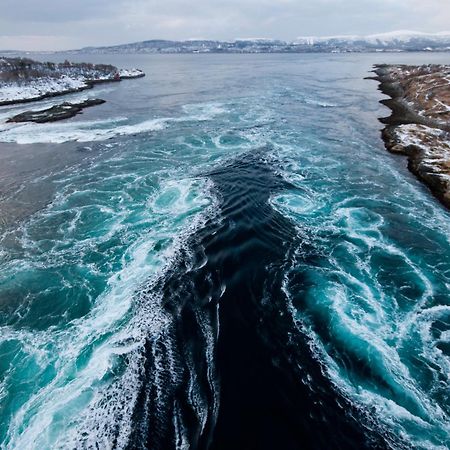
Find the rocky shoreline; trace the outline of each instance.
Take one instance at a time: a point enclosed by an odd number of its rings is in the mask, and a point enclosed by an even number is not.
[[[124,79],[139,78],[145,76],[145,73],[138,69],[119,69],[111,65],[83,63],[71,63],[67,61],[63,63],[39,62],[23,58],[10,58],[0,57],[0,106],[4,106],[32,102],[82,91],[93,88],[97,84],[109,82],[118,82]]]
[[[432,192],[446,207],[450,209],[450,65],[426,65],[422,66],[392,65],[378,65],[373,69],[377,76],[372,78],[380,83],[379,89],[391,98],[380,102],[391,109],[392,113],[390,117],[379,119],[386,126],[381,133],[387,149],[393,153],[406,155],[408,159],[408,168],[422,181],[429,187]]]
[[[139,69],[120,69],[118,73],[121,80],[128,79],[140,78],[145,77],[145,73],[141,70]]]
[[[34,111],[29,111],[21,113],[7,120],[7,123],[18,123],[27,122],[42,123],[53,122],[73,117],[78,114],[81,113],[84,108],[95,106],[105,103],[105,100],[99,99],[89,99],[82,102],[76,103],[65,102],[46,109]]]
[[[46,92],[37,96],[28,98],[22,98],[0,101],[0,106],[5,106],[35,102],[56,97],[58,97],[91,89],[97,84],[109,82],[119,81],[121,80],[86,80],[82,86],[78,87],[73,87],[59,90],[51,92]]]

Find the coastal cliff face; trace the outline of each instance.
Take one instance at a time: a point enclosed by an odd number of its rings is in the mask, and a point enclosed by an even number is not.
[[[434,195],[446,206],[450,209],[450,65],[409,66],[403,65],[396,66],[380,65],[375,67],[376,78],[380,83],[380,90],[391,98],[380,102],[392,109],[392,115],[387,118],[380,119],[386,126],[382,133],[383,138],[388,150],[394,153],[399,153],[408,156],[408,166],[411,171],[430,188]]]

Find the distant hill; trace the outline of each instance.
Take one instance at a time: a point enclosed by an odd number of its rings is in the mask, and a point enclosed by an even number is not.
[[[362,51],[450,51],[450,32],[432,33],[422,33],[411,31],[398,31],[388,33],[378,34],[363,36],[339,36],[317,37],[300,37],[295,40],[296,44],[308,46],[311,48],[324,48],[332,51],[336,50],[357,52]]]
[[[89,47],[68,52],[69,53],[137,53],[141,54],[164,53],[302,53],[322,53],[362,52],[437,51],[450,51],[450,32],[432,34],[407,31],[398,31],[396,32],[365,36],[300,37],[291,42],[267,39],[243,39],[231,41],[207,40],[174,41],[166,40],[150,40],[127,44],[104,47]]]

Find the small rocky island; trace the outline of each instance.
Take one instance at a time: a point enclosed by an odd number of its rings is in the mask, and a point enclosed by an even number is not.
[[[408,158],[408,166],[411,171],[430,188],[434,195],[446,206],[450,209],[450,65],[426,65],[422,66],[392,65],[376,65],[374,71],[377,75],[374,79],[380,81],[380,90],[392,98],[380,101],[392,110],[391,117],[380,119],[386,126],[381,134],[388,150],[394,153],[405,154]]]
[[[35,111],[29,111],[18,114],[7,120],[7,123],[14,123],[29,122],[40,123],[53,122],[73,117],[78,114],[81,113],[84,108],[95,106],[105,103],[105,101],[101,99],[88,99],[81,102],[75,103],[65,102],[61,104],[53,106],[49,108]]]
[[[30,102],[81,91],[93,88],[97,83],[118,82],[123,79],[138,78],[145,76],[144,72],[138,69],[119,69],[113,65],[82,63],[72,63],[68,61],[62,63],[40,62],[25,58],[12,58],[0,57],[0,106]]]

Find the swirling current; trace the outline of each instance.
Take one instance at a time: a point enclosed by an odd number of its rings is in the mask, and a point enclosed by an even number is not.
[[[25,110],[24,105],[0,108],[0,447],[4,449],[370,449],[450,449],[450,215],[407,170],[405,160],[384,151],[378,118],[390,114],[379,102],[383,97],[374,81],[364,79],[376,62],[440,62],[441,55],[352,55],[208,55],[140,56],[96,55],[95,61],[142,67],[147,78],[97,87],[72,98],[101,97],[108,102],[64,123],[11,125],[5,120],[14,112]],[[43,108],[58,100],[41,101]]]

